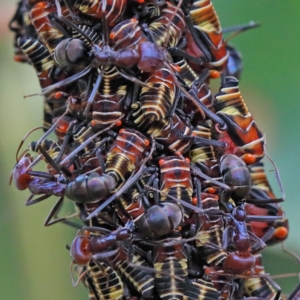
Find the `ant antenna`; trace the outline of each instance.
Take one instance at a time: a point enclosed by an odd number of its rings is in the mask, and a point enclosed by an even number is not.
[[[280,176],[279,171],[279,170],[276,165],[272,158],[270,156],[267,152],[266,147],[267,142],[265,142],[264,147],[264,152],[267,157],[270,161],[274,167],[277,181],[279,185],[281,193],[281,195],[284,202],[285,199],[285,193]],[[265,141],[266,141],[266,137],[264,136]]]
[[[16,161],[18,162],[23,155],[28,151],[28,149],[23,152],[20,156],[19,158],[18,156],[19,152],[22,146],[29,135],[36,130],[40,129],[44,129],[43,128],[42,126],[37,126],[39,127],[36,127],[32,129],[27,133],[26,134],[22,139],[16,153]]]
[[[227,44],[229,40],[241,33],[247,30],[256,28],[260,26],[262,24],[252,21],[251,20],[248,24],[240,25],[224,28],[222,31],[222,33],[226,33],[233,32],[225,41],[226,45]]]

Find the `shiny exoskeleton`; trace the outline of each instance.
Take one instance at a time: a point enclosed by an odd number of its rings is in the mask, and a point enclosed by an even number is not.
[[[235,202],[238,205],[243,202],[248,195],[250,190],[251,184],[251,180],[250,173],[244,161],[237,156],[230,154],[221,157],[220,162],[220,171],[223,178],[223,182],[231,188],[230,192],[230,196]]]
[[[238,84],[243,65],[239,51],[228,44],[223,35],[231,31],[237,32],[258,26],[253,22],[223,30],[211,0],[106,0],[20,0],[17,11],[10,24],[10,28],[15,34],[15,59],[30,63],[35,70],[44,96],[44,135],[21,154],[22,145],[34,129],[23,139],[17,151],[17,162],[11,177],[18,189],[31,191],[25,205],[35,204],[54,195],[59,198],[45,221],[46,226],[60,221],[80,229],[69,249],[74,263],[71,268],[88,289],[90,300],[194,300],[279,299],[280,291],[265,272],[259,254],[265,246],[284,241],[288,234],[288,220],[278,203],[284,200],[284,193],[280,183],[282,199],[276,198],[266,177],[266,172],[258,161],[264,157],[265,140],[263,134],[258,128],[241,95]],[[74,202],[76,213],[63,218],[57,216],[66,196]],[[221,76],[221,90],[214,96],[210,80]],[[67,220],[76,215],[86,226]],[[36,171],[37,163],[46,165],[45,171]],[[48,136],[54,132],[57,139]]]

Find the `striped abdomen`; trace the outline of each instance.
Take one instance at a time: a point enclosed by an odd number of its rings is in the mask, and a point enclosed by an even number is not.
[[[32,38],[28,38],[24,37],[25,38],[19,38],[17,42],[18,45],[22,50],[32,64],[37,74],[41,87],[44,88],[54,83],[50,75],[51,71],[53,71],[54,66],[54,62],[49,52],[45,46],[36,40]]]
[[[119,250],[111,262],[116,270],[126,283],[140,293],[143,297],[148,298],[152,298],[154,290],[154,278],[153,273],[138,267],[139,266],[143,267],[150,268],[148,264],[144,258],[137,253],[133,255],[131,263],[136,266],[131,266],[128,261],[128,250],[120,246]]]
[[[154,254],[154,268],[156,272],[155,275],[155,286],[158,293],[161,299],[166,300],[182,300],[186,289],[186,279],[188,274],[187,269],[187,257],[183,245],[179,243],[179,244],[171,246],[159,246],[155,247]]]
[[[222,249],[223,228],[217,224],[218,225],[212,225],[209,229],[204,231],[200,230],[196,235],[196,246],[203,259],[210,265],[214,265],[216,266],[222,263],[227,256],[227,252]]]
[[[151,87],[143,87],[140,94],[139,102],[132,104],[134,122],[142,132],[150,134],[158,127],[163,129],[167,124],[166,118],[171,109],[175,97],[176,87],[172,76],[169,70],[165,69],[154,71],[147,79],[145,82]]]
[[[88,275],[92,281],[99,300],[119,300],[123,298],[124,292],[124,286],[121,277],[107,264],[98,261],[97,264],[94,261],[90,261],[87,268]],[[98,264],[101,265],[101,268],[97,265]]]
[[[109,26],[112,26],[118,22],[123,15],[124,12],[126,8],[127,2],[126,0],[107,0],[106,3],[105,12],[104,12]],[[91,16],[95,18],[100,19],[103,17],[102,4],[103,2],[100,0],[74,0],[70,1],[75,8],[76,8],[81,12],[87,15]]]
[[[194,1],[190,10],[190,14],[191,20],[195,28],[205,35],[205,37],[203,41],[206,45],[210,51],[212,56],[212,60],[210,63],[213,69],[222,71],[226,68],[228,57],[225,40],[224,42],[223,37],[222,31],[218,17],[210,0],[197,0],[199,1]]]
[[[184,15],[181,9],[177,7],[169,2],[167,2],[167,8],[162,9],[160,17],[148,25],[150,30],[151,30],[155,43],[161,46],[175,47],[178,43],[186,28],[186,24]],[[168,36],[170,38],[167,40]],[[166,44],[167,41],[167,46]]]
[[[225,83],[220,90],[220,91],[215,97],[214,106],[216,113],[223,119],[227,126],[227,131],[222,133],[226,142],[230,145],[225,152],[232,153],[242,158],[247,163],[253,163],[258,161],[263,158],[265,142],[262,132],[258,128],[250,112],[246,106],[239,89],[238,80],[233,77],[225,77]],[[249,155],[251,156],[249,161]]]
[[[191,87],[192,85],[199,77],[189,64],[186,59],[182,58],[181,59],[173,64],[178,65],[176,66],[180,67],[179,74],[181,78],[182,78],[187,86]]]
[[[140,161],[142,160],[144,151],[145,151],[149,144],[148,139],[144,135],[137,131],[132,129],[121,129],[118,136],[116,140],[110,149],[107,155],[106,168],[104,172],[114,177],[118,183],[117,188],[124,184],[126,180],[131,174],[135,169]]]
[[[213,146],[207,144],[207,143],[195,140],[191,146],[189,153],[189,156],[192,162],[194,163],[207,175],[214,178],[220,177],[219,166]],[[201,124],[196,126],[193,131],[192,135],[195,137],[211,140],[212,136],[211,127],[208,123],[202,122]]]
[[[162,159],[159,161],[161,177],[160,178],[160,189],[163,193],[161,196],[161,202],[165,201],[174,202],[173,198],[168,198],[169,195],[176,198],[184,201],[188,203],[188,204],[192,204],[192,197],[193,189],[192,180],[191,176],[189,163],[185,160],[175,156],[171,156]],[[185,215],[187,217],[189,217],[190,209],[184,207]]]
[[[90,38],[93,43],[97,45],[101,40],[101,36],[90,27],[85,25],[78,25],[78,28],[83,32]],[[93,46],[88,39],[75,29],[72,29],[72,36],[74,39],[78,39],[82,40],[85,44],[91,48]]]
[[[119,72],[115,66],[109,66],[104,68],[102,81],[100,86],[98,92],[95,97],[92,106],[92,118],[91,125],[99,129],[104,128],[115,122],[122,116],[124,108],[124,104],[127,94],[127,86],[128,82],[121,76]]]
[[[214,286],[210,281],[208,281],[201,279],[196,279],[196,280],[192,282],[186,286],[186,292],[185,292],[183,300],[218,300],[219,298],[217,289]]]
[[[277,243],[282,242],[287,238],[289,231],[289,223],[283,210],[280,205],[276,203],[265,203],[259,204],[259,200],[270,200],[270,202],[274,199],[276,199],[268,180],[265,172],[263,163],[257,163],[249,167],[252,185],[249,194],[248,198],[250,203],[245,203],[245,208],[246,212],[250,215],[271,216],[282,216],[282,219],[277,220],[270,222],[259,222],[251,221],[248,223],[252,231],[257,237],[262,238],[271,228],[275,229],[271,236],[266,240],[264,238],[264,242],[268,245],[272,245]],[[258,205],[254,204],[251,204],[251,199],[255,199]]]
[[[244,295],[247,297],[254,297],[266,299],[275,299],[275,297],[277,293],[272,285],[263,277],[253,277],[255,276],[245,279],[244,284]],[[254,273],[258,275],[262,275],[266,273],[265,272],[262,262],[262,258],[261,254],[256,254],[255,257],[255,264]]]
[[[48,2],[39,2],[32,8],[30,16],[33,24],[39,37],[43,44],[44,44],[51,54],[54,52],[56,46],[64,37],[62,32],[52,25],[50,18],[50,13],[57,13],[57,10],[55,6],[49,7]]]
[[[136,50],[138,46],[139,43],[148,41],[146,37],[144,35],[139,25],[139,23],[136,19],[132,18],[123,21],[119,23],[111,30],[110,35],[110,39],[111,43],[113,46],[115,51],[121,49],[129,49]]]

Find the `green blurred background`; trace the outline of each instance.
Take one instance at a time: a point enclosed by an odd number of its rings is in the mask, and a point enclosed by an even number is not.
[[[47,214],[54,203],[55,198],[27,208],[24,204],[28,193],[17,191],[15,187],[8,187],[10,173],[15,163],[15,152],[22,138],[29,129],[42,124],[42,97],[34,97],[23,99],[23,95],[31,94],[40,91],[35,72],[30,66],[13,62],[12,36],[7,29],[7,25],[14,12],[16,5],[6,0],[1,0],[0,7],[0,99],[0,126],[1,130],[0,149],[0,235],[1,239],[0,254],[0,299],[20,299],[24,300],[51,299],[89,299],[81,284],[75,290],[72,286],[69,272],[70,256],[64,245],[70,244],[77,231],[60,224],[45,228],[43,224]],[[240,86],[245,100],[259,126],[267,135],[268,151],[278,166],[286,193],[286,201],[283,206],[290,220],[290,234],[285,246],[300,255],[300,241],[298,237],[300,222],[300,215],[298,189],[300,185],[299,133],[300,127],[300,107],[299,103],[300,91],[300,62],[300,1],[248,0],[215,0],[214,3],[223,27],[246,23],[251,20],[262,22],[261,28],[239,35],[229,42],[238,48],[243,55],[245,67]],[[300,272],[300,265],[296,260],[282,252],[280,245],[266,249],[263,253],[267,271],[273,274],[283,274],[293,272]],[[285,292],[291,291],[299,279],[295,276],[277,280]],[[280,195],[271,165],[268,173],[275,191],[279,197]],[[28,142],[38,138],[42,133],[39,132],[29,138]],[[66,206],[65,215],[73,210],[71,206]]]

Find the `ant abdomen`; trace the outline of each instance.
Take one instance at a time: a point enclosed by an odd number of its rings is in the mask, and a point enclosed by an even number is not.
[[[220,165],[220,171],[223,177],[223,182],[232,188],[231,196],[234,201],[240,201],[246,198],[250,190],[251,184],[251,179],[249,170],[243,160],[238,157],[234,155],[229,154],[225,155],[221,158]]]
[[[65,194],[68,198],[76,202],[85,203],[90,203],[99,201],[105,198],[115,187],[116,183],[113,177],[107,174],[99,175],[98,173],[92,172],[93,173],[79,175],[75,180],[67,184]]]
[[[182,222],[183,218],[183,214],[181,208],[176,204],[166,202],[168,203],[161,203],[158,205],[154,205],[149,208],[146,212],[140,219],[136,221],[136,225],[139,232],[146,236],[153,237],[160,237],[168,234],[178,227],[178,225]]]
[[[57,64],[63,67],[74,66],[78,66],[78,64],[86,64],[88,57],[88,49],[86,45],[82,40],[78,39],[69,38],[61,41],[56,47],[54,53],[54,59]]]

